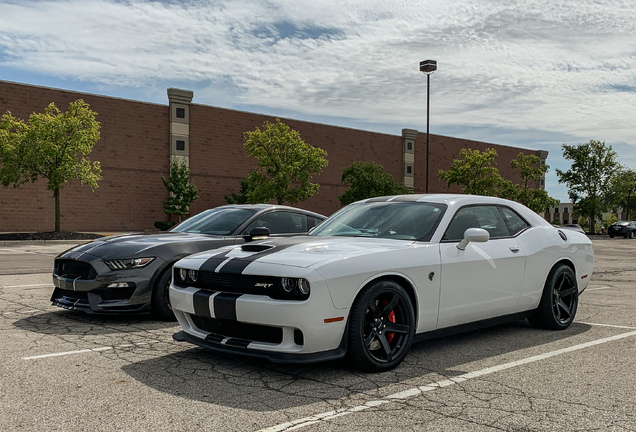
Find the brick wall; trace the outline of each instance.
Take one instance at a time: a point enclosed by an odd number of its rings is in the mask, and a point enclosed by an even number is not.
[[[262,126],[265,121],[273,122],[276,118],[266,116],[193,104],[190,109],[190,164],[193,180],[200,190],[200,199],[194,202],[191,210],[194,214],[207,208],[225,204],[224,196],[239,192],[239,180],[247,176],[250,170],[255,167],[255,161],[248,157],[243,147],[245,132]],[[297,205],[325,214],[330,214],[341,207],[337,197],[347,189],[340,182],[342,170],[358,159],[380,161],[398,182],[402,175],[402,141],[400,136],[395,136],[292,120],[281,119],[293,129],[297,130],[305,141],[313,146],[322,148],[327,152],[329,164],[314,180],[320,184],[320,191],[312,198]]]
[[[70,102],[82,97],[97,114],[101,125],[101,138],[89,157],[102,163],[102,178],[95,192],[73,179],[61,193],[62,229],[72,231],[128,231],[152,229],[155,221],[166,219],[161,206],[167,194],[160,178],[169,172],[169,111],[166,98],[166,106],[0,81],[0,114],[10,110],[14,116],[26,119],[32,112],[42,112],[51,101],[65,112]],[[262,126],[265,121],[275,121],[273,117],[194,104],[190,108],[190,166],[193,180],[200,190],[200,198],[193,203],[191,211],[195,214],[205,209],[225,204],[224,196],[240,190],[239,180],[245,177],[256,164],[243,149],[244,133]],[[292,128],[298,130],[305,142],[328,151],[329,166],[315,179],[320,185],[320,192],[298,206],[329,215],[341,207],[337,198],[346,189],[339,181],[343,170],[356,160],[368,160],[378,162],[399,182],[403,175],[403,144],[401,135],[390,135],[293,120],[281,119]],[[33,184],[26,184],[17,189],[0,186],[0,231],[52,231],[54,226],[54,205],[51,192],[46,190],[46,182],[41,180]],[[463,147],[483,150],[493,147],[499,152],[498,167],[504,177],[518,181],[509,168],[510,162],[522,149],[435,135],[430,135],[431,174],[429,179],[431,192],[458,192],[458,188],[449,189],[436,176],[440,168],[447,169]],[[426,133],[419,133],[415,143],[415,193],[423,193],[426,173]],[[522,150],[528,155],[535,151]]]
[[[61,193],[61,226],[63,230],[76,231],[91,231],[106,230],[121,231],[151,229],[154,221],[164,218],[161,204],[166,194],[160,177],[169,173],[169,114],[167,105],[159,105],[5,82],[0,82],[0,114],[9,110],[15,116],[26,120],[32,112],[43,112],[51,101],[62,111],[67,111],[69,103],[81,98],[98,114],[97,119],[101,124],[101,137],[88,158],[101,162],[103,177],[94,193],[86,186],[81,186],[77,180],[71,180]],[[40,180],[17,188],[0,186],[0,231],[52,231],[54,227],[54,204],[51,191],[46,190],[46,180]]]

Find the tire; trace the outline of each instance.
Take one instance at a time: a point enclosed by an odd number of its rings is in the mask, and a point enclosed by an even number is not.
[[[152,295],[151,314],[153,317],[161,320],[172,321],[176,320],[175,316],[170,306],[169,297],[169,288],[171,280],[172,266],[170,266],[161,273],[156,282],[153,288]]]
[[[413,341],[415,329],[415,322],[413,306],[410,298],[402,286],[393,281],[383,280],[371,284],[361,291],[356,298],[352,306],[349,325],[347,358],[352,367],[363,371],[374,372],[386,371],[394,368],[400,364],[408,353]]]
[[[614,235],[609,235],[610,238],[614,238]]]
[[[545,329],[558,330],[563,330],[569,327],[573,321],[578,307],[578,288],[575,274],[571,268],[564,264],[557,264],[550,272],[546,281],[541,299],[538,307],[528,319],[533,326]]]
[[[635,235],[634,231],[631,231],[629,237],[630,239],[634,239]]]

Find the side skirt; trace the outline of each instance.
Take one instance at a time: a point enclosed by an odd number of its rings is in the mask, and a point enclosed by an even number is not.
[[[414,343],[422,342],[423,341],[472,331],[520,320],[527,318],[533,311],[526,311],[524,312],[501,316],[484,320],[435,330],[418,334],[415,334]]]

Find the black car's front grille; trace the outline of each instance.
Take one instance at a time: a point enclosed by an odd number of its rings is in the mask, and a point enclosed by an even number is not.
[[[248,341],[254,341],[281,344],[283,335],[282,328],[238,322],[229,320],[223,320],[212,318],[190,315],[192,321],[196,327],[204,331],[223,337],[242,339]]]
[[[65,290],[60,288],[56,288],[53,295],[51,300],[59,300],[65,297],[69,301],[75,301],[82,300],[87,302],[88,298],[88,292],[84,291],[79,291]]]
[[[93,280],[98,275],[92,266],[86,262],[68,259],[56,259],[54,263],[54,274],[59,277],[72,279],[89,280]]]
[[[128,300],[133,294],[136,288],[135,286],[132,286],[124,288],[106,288],[94,291],[93,293],[97,294],[104,300]]]

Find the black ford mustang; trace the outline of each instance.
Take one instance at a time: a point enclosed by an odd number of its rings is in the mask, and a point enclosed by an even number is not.
[[[133,234],[102,238],[73,248],[56,257],[53,274],[55,289],[51,298],[53,305],[68,309],[94,313],[150,312],[159,319],[175,319],[169,304],[168,293],[172,265],[180,259],[194,253],[251,240],[251,236],[287,236],[305,233],[325,219],[323,215],[291,207],[265,204],[249,205],[230,205],[210,209],[188,219],[167,232],[144,234]]]

